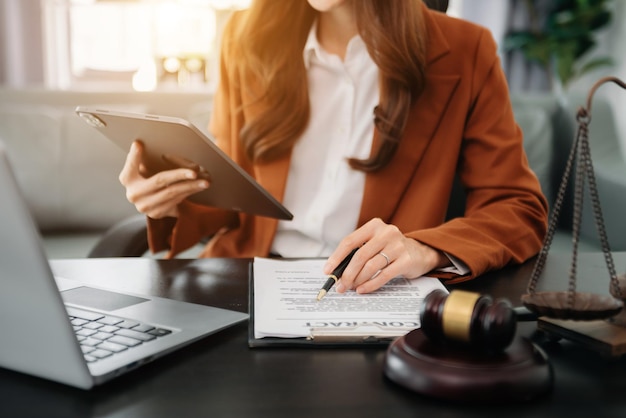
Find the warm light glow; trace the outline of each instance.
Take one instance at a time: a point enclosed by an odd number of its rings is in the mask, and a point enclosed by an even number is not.
[[[153,60],[149,60],[142,64],[140,68],[136,71],[132,78],[132,86],[135,91],[152,91],[156,89],[158,83],[157,70],[156,66]]]
[[[198,58],[190,58],[186,60],[185,65],[186,69],[191,72],[197,72],[201,70],[203,66],[203,61]]]
[[[155,18],[155,40],[156,56],[167,57],[190,55],[200,55],[207,56],[211,51],[216,34],[216,20],[215,11],[206,5],[189,4],[185,2],[165,1],[157,6]]]
[[[209,4],[214,8],[220,10],[241,9],[245,9],[250,7],[252,0],[209,0]]]
[[[180,70],[181,67],[181,63],[179,59],[175,57],[167,57],[163,62],[163,66],[164,70],[170,73],[174,73]]]

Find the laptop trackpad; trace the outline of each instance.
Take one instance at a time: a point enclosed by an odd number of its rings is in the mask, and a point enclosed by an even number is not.
[[[140,303],[149,301],[149,299],[142,298],[94,288],[86,287],[78,287],[61,292],[64,302],[89,307],[100,310],[112,311]]]

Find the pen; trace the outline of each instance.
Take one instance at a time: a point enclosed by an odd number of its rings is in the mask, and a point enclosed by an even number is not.
[[[340,279],[345,269],[358,249],[359,248],[354,248],[340,263],[333,271],[329,276],[326,282],[320,290],[317,296],[317,301],[321,300],[338,280]]]

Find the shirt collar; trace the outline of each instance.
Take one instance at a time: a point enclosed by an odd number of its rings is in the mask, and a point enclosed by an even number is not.
[[[303,56],[305,68],[309,69],[310,65],[311,57],[315,55],[318,57],[320,56],[321,46],[318,41],[316,34],[317,28],[317,20],[315,20],[310,29],[307,40],[305,44],[303,52]]]
[[[318,60],[322,60],[322,57],[327,54],[322,48],[316,36],[317,28],[317,20],[315,20],[311,27],[304,47],[303,54],[304,65],[307,70],[310,68],[312,57],[316,57]],[[368,54],[366,46],[360,36],[357,35],[349,41],[346,57],[357,56],[364,54]]]

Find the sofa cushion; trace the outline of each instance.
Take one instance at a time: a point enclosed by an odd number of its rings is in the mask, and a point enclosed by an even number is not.
[[[72,118],[68,109],[40,106],[17,106],[10,110],[3,109],[0,113],[0,136],[6,144],[10,158],[23,194],[41,230],[45,231],[63,229],[100,229],[106,227],[116,220],[131,214],[133,209],[124,199],[124,192],[116,177],[124,162],[124,153],[76,117]]]
[[[553,138],[554,134],[552,118],[558,107],[555,99],[550,96],[542,95],[519,95],[512,98],[513,109],[516,120],[523,133],[525,149],[530,167],[536,175],[541,185],[544,194],[550,203],[553,203],[554,193],[552,183],[552,165],[554,153],[553,144]]]
[[[0,91],[0,139],[5,143],[19,184],[41,232],[103,230],[137,211],[125,198],[125,190],[117,179],[125,160],[126,152],[120,149],[76,115],[74,110],[77,105],[86,105],[135,112],[184,117],[206,132],[210,110],[210,95],[197,93],[181,94],[89,93],[61,91]]]

